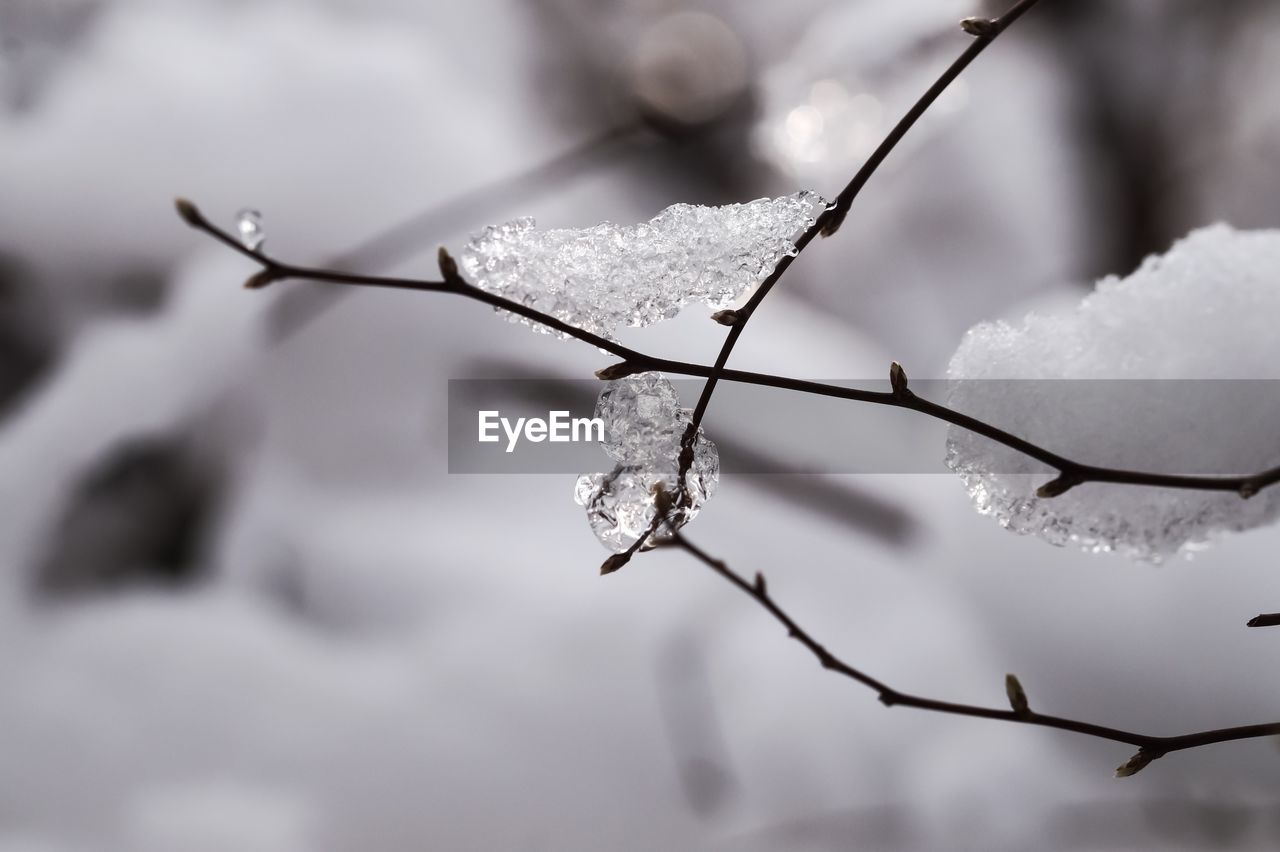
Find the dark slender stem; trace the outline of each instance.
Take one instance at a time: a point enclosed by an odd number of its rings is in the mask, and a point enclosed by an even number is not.
[[[831,652],[795,621],[774,599],[763,574],[757,573],[753,582],[694,544],[675,525],[667,524],[671,544],[682,549],[749,596],[788,631],[788,635],[806,648],[818,661],[823,668],[840,674],[874,691],[885,706],[910,707],[928,711],[1052,728],[1138,747],[1139,765],[1126,764],[1117,774],[1132,774],[1154,759],[1170,753],[1224,742],[1280,735],[1280,722],[1223,728],[1175,736],[1154,736],[1037,712],[1027,707],[995,708],[938,700],[901,691],[849,664]]]
[[[1058,487],[1049,497],[1087,481],[1196,490],[1235,492],[1247,497],[1280,481],[1280,466],[1249,475],[1216,477],[1154,473],[1097,466],[1072,460],[981,420],[920,397],[904,386],[886,393],[760,373],[723,368],[718,372],[721,380],[781,389],[795,392],[908,409],[972,431],[1053,467],[1058,473]],[[210,223],[189,200],[177,203],[185,221],[259,264],[262,270],[248,281],[251,286],[263,286],[279,280],[298,279],[456,295],[508,311],[622,358],[622,362],[598,372],[600,378],[617,378],[647,370],[709,379],[716,372],[715,367],[653,356],[619,344],[527,306],[475,287],[455,276],[450,280],[435,281],[375,276],[293,265],[245,247],[227,232]]]
[[[836,198],[834,203],[820,214],[809,228],[795,241],[795,253],[784,256],[736,315],[700,394],[682,439],[678,478],[681,488],[680,503],[685,506],[689,500],[686,478],[693,465],[696,437],[718,383],[725,374],[727,362],[755,311],[805,248],[820,234],[829,236],[837,231],[858,194],[890,154],[947,87],[1011,24],[1039,0],[1019,0],[1006,14],[995,20],[983,21],[976,31],[971,25],[964,28],[975,35],[973,41],[912,106],[893,128]],[[651,526],[637,544],[643,544],[656,530]]]
[[[664,359],[657,359],[527,306],[481,289],[454,275],[450,280],[437,281],[359,274],[290,264],[243,245],[228,232],[211,223],[190,200],[180,199],[175,203],[180,215],[193,228],[204,232],[260,265],[262,269],[245,283],[248,288],[257,289],[281,280],[293,279],[427,292],[438,292],[461,296],[519,315],[533,322],[592,345],[623,359],[637,370],[663,370],[675,364]]]
[[[772,272],[737,313],[737,318],[727,335],[694,409],[689,429],[690,434],[695,433],[704,416],[718,381],[722,377],[728,360],[754,312],[790,267],[793,262],[819,234],[830,236],[838,230],[857,196],[870,179],[916,123],[955,79],[1010,25],[1036,4],[1039,0],[1019,0],[1005,15],[987,23],[983,30],[912,106],[893,128],[840,193],[835,200],[795,242],[796,253],[783,257]]]
[[[1273,613],[1269,614],[1261,614],[1251,619],[1247,623],[1247,627],[1267,627],[1280,626],[1280,613]]]

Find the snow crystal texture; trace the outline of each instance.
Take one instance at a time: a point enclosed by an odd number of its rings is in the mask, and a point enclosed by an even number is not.
[[[1028,317],[1019,325],[984,323],[970,329],[950,363],[951,405],[1078,462],[1157,472],[1232,475],[1253,473],[1280,464],[1280,385],[1232,382],[1223,380],[1280,380],[1280,231],[1237,231],[1223,224],[1192,232],[1164,255],[1150,257],[1128,278],[1108,277],[1069,315]],[[1280,516],[1280,487],[1270,488],[1247,500],[1234,494],[1094,483],[1087,483],[1050,500],[1035,497],[1035,488],[1054,476],[1046,466],[958,427],[950,428],[946,463],[963,478],[980,513],[992,515],[1009,530],[1095,551],[1115,550],[1152,561],[1194,549],[1221,531],[1239,531],[1270,523]],[[1142,381],[1102,384],[1098,380],[1219,380],[1215,381]]]
[[[605,222],[587,229],[538,230],[530,217],[486,228],[472,239],[460,256],[464,276],[477,286],[608,338],[619,325],[643,326],[674,317],[688,302],[703,302],[715,309],[725,309],[766,278],[782,258],[796,252],[794,241],[811,225],[826,203],[814,193],[804,191],[788,196],[717,207],[678,204],[667,208],[646,223],[628,227]],[[547,332],[546,328],[508,313],[511,319]]]
[[[648,530],[656,515],[655,488],[659,486],[670,494],[678,493],[680,444],[691,417],[691,410],[682,408],[676,389],[662,374],[649,371],[607,383],[598,400],[595,414],[605,425],[604,451],[618,464],[611,472],[580,475],[575,486],[575,501],[586,508],[589,524],[603,545],[614,552],[626,551]],[[699,429],[694,444],[694,460],[686,478],[689,505],[672,510],[672,519],[679,527],[693,518],[714,492],[719,476],[718,448]]]

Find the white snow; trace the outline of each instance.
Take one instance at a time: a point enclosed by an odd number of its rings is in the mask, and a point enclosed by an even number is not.
[[[686,303],[702,301],[714,308],[726,308],[767,277],[783,257],[796,251],[792,241],[811,225],[825,203],[815,194],[804,191],[785,197],[714,207],[676,203],[646,222],[632,227],[603,223],[590,228],[538,231],[531,217],[489,227],[472,239],[460,258],[465,275],[473,284],[607,337],[619,325],[643,326],[674,317]],[[512,315],[513,320],[528,324],[528,320]]]
[[[1280,464],[1280,400],[1266,381],[1280,378],[1275,322],[1280,313],[1280,231],[1237,231],[1223,224],[1195,231],[1162,256],[1151,256],[1128,278],[1109,277],[1069,315],[1030,315],[1019,325],[986,322],[970,330],[949,365],[952,406],[1078,462],[1152,472],[1233,475],[1252,473]],[[1053,499],[1036,498],[1034,490],[1054,473],[1044,465],[955,426],[949,432],[948,464],[964,478],[978,509],[1015,532],[1035,534],[1057,545],[1073,543],[1092,550],[1119,550],[1141,558],[1157,559],[1195,547],[1223,530],[1243,530],[1270,523],[1280,514],[1280,490],[1266,490],[1249,500],[1229,493],[1087,483]]]

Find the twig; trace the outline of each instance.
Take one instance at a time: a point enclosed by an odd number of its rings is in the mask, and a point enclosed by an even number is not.
[[[1072,460],[990,424],[919,396],[909,389],[905,372],[896,364],[891,366],[892,391],[882,392],[727,368],[720,371],[720,380],[906,409],[967,429],[1053,467],[1059,476],[1039,489],[1040,497],[1055,497],[1078,485],[1093,482],[1211,491],[1234,492],[1246,498],[1280,481],[1280,466],[1249,475],[1219,477],[1153,473],[1092,465]],[[184,221],[261,265],[261,270],[249,278],[245,285],[257,289],[288,278],[456,295],[511,312],[573,338],[585,342],[624,360],[595,372],[598,378],[609,380],[647,371],[708,378],[714,373],[715,367],[658,357],[627,347],[527,306],[476,287],[462,279],[447,252],[441,252],[442,268],[448,266],[450,274],[440,281],[382,277],[294,265],[246,247],[231,234],[208,221],[193,203],[181,198],[175,204]],[[623,558],[613,560],[613,571],[626,562]],[[643,547],[644,538],[630,553]]]
[[[1020,0],[999,19],[984,21],[975,30],[977,19],[966,19],[961,26],[975,37],[971,44],[940,76],[912,106],[882,141],[833,202],[795,242],[795,253],[784,256],[743,307],[737,310],[732,324],[697,402],[686,435],[686,442],[691,440],[703,418],[718,381],[723,375],[728,360],[754,312],[790,267],[793,262],[818,235],[831,236],[839,229],[854,201],[866,184],[910,130],[952,82],[1010,25],[1036,4],[1039,0]]]
[[[481,289],[465,281],[458,273],[453,258],[441,247],[439,256],[443,281],[369,275],[294,265],[243,245],[234,236],[210,222],[191,200],[180,198],[174,202],[180,217],[192,227],[207,234],[260,265],[261,270],[246,280],[245,288],[260,289],[278,281],[292,279],[427,292],[437,292],[457,295],[514,313],[553,330],[582,341],[622,358],[631,371],[666,370],[674,364],[663,359],[657,359],[527,306]]]
[[[741,309],[717,313],[713,319],[730,327],[714,365],[706,366],[650,356],[522,304],[475,287],[462,278],[452,257],[442,248],[438,257],[443,280],[435,281],[365,275],[289,264],[248,247],[208,221],[192,203],[181,199],[175,204],[183,220],[257,263],[261,268],[245,284],[256,289],[284,279],[297,279],[458,295],[507,311],[609,353],[623,360],[596,373],[601,379],[615,379],[641,371],[655,371],[706,378],[681,446],[679,495],[658,494],[658,511],[647,533],[626,552],[612,556],[602,567],[603,574],[619,569],[664,523],[670,531],[670,540],[750,596],[816,657],[820,664],[874,691],[885,706],[906,706],[929,711],[1055,728],[1138,747],[1138,752],[1115,772],[1122,777],[1134,774],[1153,761],[1169,753],[1218,743],[1280,734],[1280,723],[1243,726],[1168,737],[1156,737],[1040,713],[1032,710],[1020,682],[1010,674],[1005,685],[1011,709],[1006,710],[935,700],[897,690],[836,657],[802,628],[774,601],[763,574],[756,574],[752,583],[690,542],[679,530],[670,513],[689,499],[684,480],[693,462],[693,442],[719,380],[725,380],[909,409],[980,434],[1056,468],[1059,476],[1039,489],[1040,497],[1055,497],[1087,481],[1235,492],[1246,498],[1280,480],[1280,466],[1251,476],[1209,477],[1157,474],[1093,466],[1071,460],[977,419],[919,397],[909,389],[905,371],[896,363],[890,367],[890,392],[877,392],[729,369],[726,364],[753,313],[791,265],[795,255],[784,257]],[[796,242],[796,256],[818,236],[836,233],[859,192],[904,136],[944,90],[1000,33],[1038,2],[1021,0],[997,20],[965,19],[961,27],[975,39],[908,111],[830,206]],[[1259,615],[1249,626],[1279,624],[1280,615]]]
[[[1006,687],[1011,706],[1008,710],[937,700],[901,691],[854,667],[831,652],[793,619],[775,600],[762,573],[757,573],[751,581],[691,542],[674,524],[667,522],[670,545],[681,548],[753,599],[788,631],[788,635],[806,648],[824,668],[846,677],[874,691],[885,706],[911,707],[927,711],[1053,728],[1137,747],[1138,753],[1116,770],[1117,777],[1126,777],[1139,771],[1153,760],[1171,753],[1224,742],[1280,735],[1280,722],[1224,728],[1175,736],[1153,736],[1037,712],[1030,707],[1021,685],[1013,674],[1008,677]],[[660,498],[659,516],[666,520],[667,504]]]

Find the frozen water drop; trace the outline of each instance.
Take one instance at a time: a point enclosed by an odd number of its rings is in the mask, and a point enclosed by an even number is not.
[[[648,531],[657,516],[657,488],[674,495],[680,493],[679,474],[682,440],[691,418],[690,410],[680,407],[678,394],[666,376],[650,371],[609,382],[599,397],[596,413],[605,423],[604,451],[619,464],[608,474],[584,474],[575,482],[575,501],[586,509],[589,523],[601,543],[614,552],[626,551]],[[715,491],[719,475],[718,449],[699,429],[695,437],[693,462],[685,477],[684,500],[670,511],[670,520],[678,527],[693,519]],[[663,539],[663,530],[656,531],[654,538]]]
[[[265,238],[265,230],[261,213],[255,209],[245,208],[238,212],[236,218],[236,225],[241,244],[251,251],[256,251],[263,245]]]

